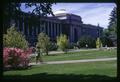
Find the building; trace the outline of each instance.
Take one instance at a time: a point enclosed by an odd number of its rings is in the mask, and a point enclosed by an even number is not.
[[[56,37],[60,35],[61,34],[66,34],[68,37],[69,41],[75,43],[73,42],[77,42],[80,37],[84,35],[88,35],[93,37],[96,38],[101,36],[102,35],[102,31],[103,29],[99,25],[97,26],[92,25],[88,24],[83,24],[82,19],[81,17],[76,15],[65,12],[65,10],[61,10],[59,11],[55,13],[54,12],[55,16],[56,17],[41,17],[39,18],[38,16],[26,13],[21,12],[18,14],[22,14],[16,17],[11,19],[11,24],[15,23],[16,26],[18,30],[22,32],[26,37],[26,38],[32,47],[33,46],[35,45],[37,41],[37,37],[40,32],[43,32],[47,34],[50,38],[50,40],[56,42]]]

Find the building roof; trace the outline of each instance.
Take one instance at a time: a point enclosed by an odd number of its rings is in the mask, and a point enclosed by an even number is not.
[[[61,9],[57,11],[53,14],[56,16],[63,15],[69,14],[68,13],[65,9]]]
[[[85,28],[90,28],[99,29],[103,29],[103,27],[93,25],[89,24],[83,24],[81,25]]]

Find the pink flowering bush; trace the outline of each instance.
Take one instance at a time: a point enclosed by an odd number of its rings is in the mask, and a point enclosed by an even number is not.
[[[5,67],[9,66],[14,68],[21,67],[28,67],[29,61],[29,56],[32,52],[32,49],[30,48],[26,50],[24,50],[17,48],[4,48],[3,51],[3,61],[4,67]]]

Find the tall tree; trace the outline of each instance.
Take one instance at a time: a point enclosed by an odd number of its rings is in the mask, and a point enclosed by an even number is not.
[[[7,29],[7,28],[11,26],[10,23],[11,19],[16,19],[17,17],[17,19],[23,14],[19,14],[22,12],[21,5],[24,3],[11,3],[13,2],[4,4],[3,9],[3,16],[4,14],[3,19],[3,24],[4,30],[3,28],[4,32],[5,34]],[[47,16],[49,14],[54,15],[52,11],[52,4],[54,4],[49,2],[47,3],[25,3],[25,8],[35,7],[34,8],[32,11],[32,12],[29,13],[37,15],[40,17],[43,16]]]
[[[110,19],[108,20],[110,20],[109,25],[108,27],[110,31],[114,31],[116,34],[117,30],[116,31],[117,27],[117,13],[116,8],[115,6],[110,15]]]
[[[115,6],[110,15],[110,19],[108,20],[110,20],[108,28],[109,34],[109,36],[108,36],[113,42],[116,47],[117,43],[117,13],[116,8]]]
[[[25,7],[28,8],[33,7],[34,5],[34,10],[33,8],[32,13],[37,14],[35,15],[46,16],[47,14],[51,14],[54,15],[52,11],[52,7],[51,9],[53,3],[49,3],[51,2],[47,3],[25,3]],[[10,16],[10,14],[14,15],[16,12],[17,11],[21,11],[21,8],[20,8],[23,3],[6,3],[3,7],[4,9],[3,14],[9,14]]]

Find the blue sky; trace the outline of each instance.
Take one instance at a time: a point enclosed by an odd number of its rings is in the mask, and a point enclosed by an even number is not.
[[[78,15],[82,17],[82,20],[84,24],[87,24],[98,25],[98,22],[100,26],[106,28],[107,28],[109,21],[110,20],[108,20],[110,16],[109,16],[112,10],[116,5],[115,3],[56,3],[55,5],[54,3],[52,7],[53,13],[60,10],[61,9],[65,9],[66,11],[66,12]],[[32,9],[33,8],[29,8],[25,9],[23,5],[22,7],[23,11],[31,11]]]

